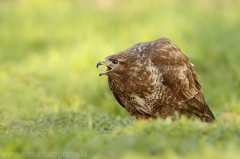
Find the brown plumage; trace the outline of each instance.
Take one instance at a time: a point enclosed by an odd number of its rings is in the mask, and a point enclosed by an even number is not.
[[[103,60],[98,62],[97,67],[100,65],[104,65],[108,68],[99,75],[108,75],[108,83],[111,90],[118,103],[128,111],[130,115],[132,115],[139,119],[151,119],[159,116],[164,119],[173,115],[175,111],[181,115],[185,115],[189,117],[193,115],[197,116],[203,121],[209,122],[214,120],[215,118],[205,101],[203,91],[201,87],[199,78],[193,68],[193,64],[189,62],[188,58],[182,53],[180,49],[167,38],[160,38],[153,41],[139,43],[122,52],[107,57]]]

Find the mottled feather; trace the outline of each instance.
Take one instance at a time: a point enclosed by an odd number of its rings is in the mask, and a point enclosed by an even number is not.
[[[203,91],[201,87],[199,78],[188,58],[182,53],[180,49],[167,38],[160,38],[154,41],[139,43],[122,52],[106,57],[104,62],[106,66],[111,69],[105,71],[104,74],[108,75],[108,80],[109,86],[119,104],[123,107],[132,115],[138,118],[146,119],[160,117],[165,118],[171,116],[177,111],[180,115],[185,115],[189,117],[193,115],[197,116],[203,121],[209,122],[214,120],[215,118],[205,101]]]

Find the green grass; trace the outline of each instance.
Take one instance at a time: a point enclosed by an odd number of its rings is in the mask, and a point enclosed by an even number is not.
[[[240,34],[239,30],[240,22],[240,1],[219,0],[195,2],[191,1],[113,1],[105,0],[85,1],[75,0],[49,1],[45,0],[25,1],[17,0],[15,1],[0,1],[0,126],[0,158],[13,158],[4,156],[3,152],[22,153],[14,158],[38,158],[37,153],[42,153],[40,158],[59,158],[63,152],[76,154],[62,154],[62,158],[191,158],[237,158],[240,154],[239,150],[240,142],[240,117],[240,69],[239,65],[240,55]],[[99,72],[105,68],[96,69],[96,63],[105,57],[123,50],[138,42],[153,40],[161,36],[170,38],[191,59],[203,83],[206,99],[217,119],[217,123],[209,125],[198,121],[190,121],[182,118],[175,122],[159,120],[153,122],[139,121],[129,115],[115,100],[108,87],[106,77],[98,77]],[[55,156],[46,156],[51,152],[55,152]],[[36,154],[22,155],[32,152]]]

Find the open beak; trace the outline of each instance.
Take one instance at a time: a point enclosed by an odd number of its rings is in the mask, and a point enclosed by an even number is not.
[[[99,74],[99,76],[101,76],[105,74],[111,70],[112,70],[112,67],[111,67],[106,64],[106,60],[105,59],[100,61],[97,63],[97,69],[99,65],[104,65],[108,68],[107,69]]]

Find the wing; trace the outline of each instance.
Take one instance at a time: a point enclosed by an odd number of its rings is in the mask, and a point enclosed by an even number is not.
[[[115,92],[114,91],[112,87],[112,82],[113,82],[111,78],[111,77],[108,76],[108,82],[110,89],[112,92],[115,98],[120,105],[124,108],[125,108],[125,107],[121,101],[117,93]]]
[[[188,111],[193,113],[200,117],[204,121],[211,121],[215,119],[215,118],[205,101],[202,88],[201,89],[200,81],[197,75],[187,57],[182,53],[180,49],[169,40],[165,38],[161,38],[163,39],[158,39],[154,45],[155,45],[151,51],[151,60],[159,69],[162,74],[163,80],[163,84],[169,87],[173,91],[174,91],[176,95],[179,100],[187,103],[188,107]]]

